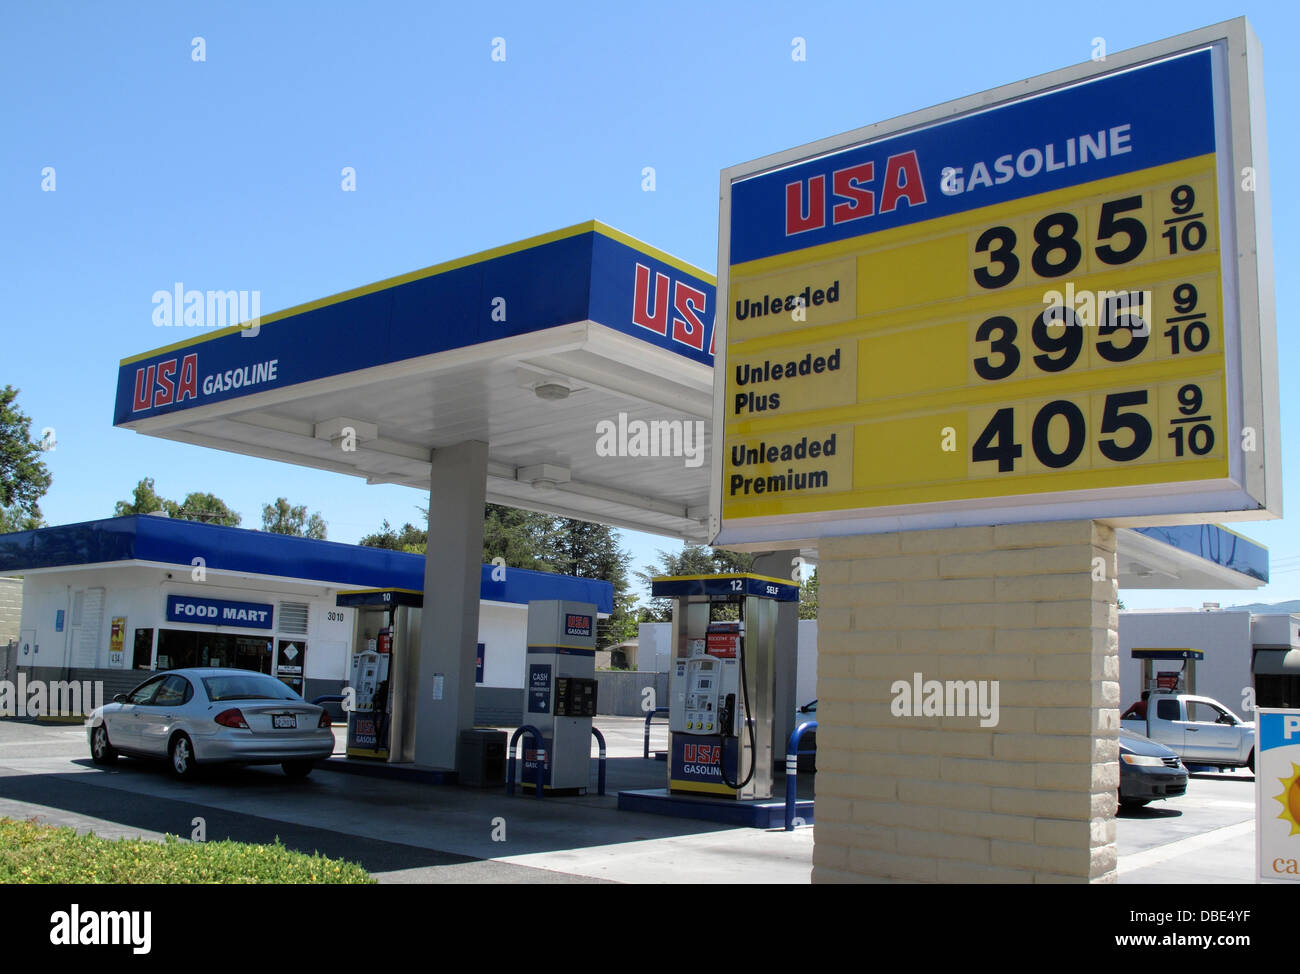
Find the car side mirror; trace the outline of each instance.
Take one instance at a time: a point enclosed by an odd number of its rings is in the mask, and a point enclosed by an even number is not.
[[[127,698],[125,694],[119,693],[113,697],[113,702],[121,704],[126,702]]]

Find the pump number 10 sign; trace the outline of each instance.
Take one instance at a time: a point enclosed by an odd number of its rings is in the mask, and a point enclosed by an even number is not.
[[[1248,26],[1241,20],[1015,86],[1013,91],[988,93],[723,172],[719,288],[721,331],[715,380],[715,426],[724,434],[712,468],[715,542],[741,544],[915,527],[1080,517],[1180,520],[1276,516],[1278,475],[1270,241],[1257,219],[1266,174],[1251,152],[1263,129],[1251,93],[1258,55]]]

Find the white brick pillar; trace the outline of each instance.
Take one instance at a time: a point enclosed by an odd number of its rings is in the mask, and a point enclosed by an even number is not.
[[[1118,721],[1117,584],[1114,530],[1089,520],[907,532],[826,539],[819,544],[818,740],[814,883],[891,879],[938,882],[1114,882],[1116,861],[1114,816],[1118,783]],[[997,681],[997,723],[983,727],[979,716],[896,715],[910,694],[899,693],[898,680],[913,685],[918,672],[924,681]]]

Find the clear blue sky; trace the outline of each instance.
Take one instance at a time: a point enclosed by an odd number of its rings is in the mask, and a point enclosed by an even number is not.
[[[1088,59],[1098,36],[1112,52],[1245,14],[1261,38],[1265,57],[1276,260],[1280,282],[1297,263],[1300,199],[1290,162],[1297,157],[1298,59],[1287,50],[1300,34],[1296,4],[1248,2],[941,3],[676,3],[73,3],[8,5],[0,19],[0,313],[4,331],[0,381],[15,384],[35,428],[53,427],[58,447],[46,457],[55,481],[41,505],[50,524],[107,516],[142,476],[153,476],[162,495],[179,498],[193,489],[216,492],[256,527],[261,505],[281,494],[324,514],[332,540],[355,541],[381,523],[417,519],[418,492],[140,436],[111,426],[117,361],[174,339],[153,327],[151,295],[180,281],[195,289],[260,289],[263,313],[594,217],[711,271],[716,266],[718,173],[727,165]],[[1289,599],[1300,596],[1300,533],[1294,519],[1237,526],[1273,551],[1276,581],[1259,593],[1124,593],[1129,606]],[[1297,429],[1295,298],[1277,288],[1283,432]],[[675,541],[624,533],[638,568]],[[1287,510],[1296,504],[1294,448],[1283,448]],[[342,167],[356,167],[357,192],[340,191]],[[41,192],[42,168],[55,167],[57,191]],[[644,166],[657,169],[657,191],[641,191]],[[793,37],[806,38],[807,61],[791,60]],[[494,36],[506,39],[506,62],[490,59]],[[206,62],[190,59],[195,36],[206,41]]]

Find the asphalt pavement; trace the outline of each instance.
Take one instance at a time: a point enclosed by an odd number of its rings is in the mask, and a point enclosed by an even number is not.
[[[617,811],[617,788],[662,787],[665,763],[642,760],[643,720],[605,717],[596,720],[609,745],[609,795],[536,799],[527,795],[372,778],[317,769],[307,780],[291,781],[277,767],[213,769],[191,783],[170,778],[162,765],[122,758],[107,770],[90,763],[84,728],[0,720],[0,815],[66,825],[108,837],[133,836],[160,840],[164,834],[257,842],[280,840],[288,847],[357,861],[384,883],[565,883],[608,882],[697,883],[735,882],[808,883],[811,873],[813,827],[804,826],[791,833],[726,827],[699,821]],[[1120,883],[1251,883],[1254,852],[1254,788],[1251,774],[1244,772],[1193,776],[1186,796],[1119,814],[1117,829]],[[663,750],[667,738],[662,721],[654,724],[651,749]]]

